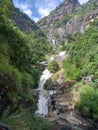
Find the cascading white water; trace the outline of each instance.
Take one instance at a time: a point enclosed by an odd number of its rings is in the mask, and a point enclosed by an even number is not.
[[[46,93],[48,92],[44,90],[44,86],[46,82],[51,76],[52,75],[48,69],[46,68],[43,72],[43,73],[40,79],[39,88],[38,86],[39,94],[38,106],[38,110],[36,112],[37,115],[44,116],[48,114],[48,103],[50,98],[48,93]]]
[[[52,73],[50,73],[50,71],[46,68],[43,72],[40,79],[39,86],[37,90],[39,91],[39,97],[38,102],[37,106],[38,104],[38,109],[35,113],[36,115],[43,116],[43,117],[47,115],[48,113],[48,106],[50,98],[50,95],[52,95],[56,93],[57,92],[52,90],[50,91],[46,91],[44,88],[44,86],[47,80],[51,77]],[[66,52],[62,51],[64,52],[59,52],[59,54],[55,57],[53,57],[49,60],[51,61],[56,59],[57,56],[57,59],[60,58],[64,57],[66,54]],[[47,64],[44,60],[44,62],[41,63],[45,65]]]

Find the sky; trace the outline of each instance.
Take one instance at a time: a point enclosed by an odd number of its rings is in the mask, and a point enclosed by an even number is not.
[[[13,0],[15,7],[19,8],[22,12],[26,13],[29,17],[35,21],[35,22],[48,15],[49,15],[50,12],[54,9],[55,9],[56,6],[60,4],[63,0]],[[79,0],[80,4],[86,3],[88,0]]]

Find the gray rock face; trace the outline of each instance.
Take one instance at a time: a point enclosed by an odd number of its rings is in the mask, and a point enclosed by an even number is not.
[[[66,43],[67,43],[67,39],[66,38],[67,34],[71,34],[73,35],[77,33],[78,32],[82,33],[89,27],[91,22],[93,22],[97,17],[98,19],[98,5],[97,7],[98,1],[96,0],[90,1],[85,5],[82,7],[77,0],[64,0],[64,2],[59,5],[55,10],[50,13],[50,15],[44,18],[38,22],[39,27],[46,33],[48,40],[51,43],[54,38],[57,44]],[[89,9],[89,11],[88,13],[83,10]],[[81,16],[78,12],[82,13],[82,15]],[[69,19],[66,20],[66,19],[69,15]],[[83,14],[83,11],[86,12],[86,13]],[[59,26],[57,25],[58,26],[55,25],[59,23]],[[65,22],[62,21],[65,19]]]
[[[64,40],[66,36],[66,32],[65,28],[67,27],[60,25],[60,27],[58,28],[53,28],[54,24],[58,21],[61,21],[62,19],[63,18],[67,15],[69,15],[76,11],[78,11],[81,7],[81,6],[78,1],[79,0],[64,0],[60,5],[56,7],[54,11],[51,12],[50,15],[44,18],[38,22],[39,27],[46,33],[48,38],[49,42],[52,42],[53,36],[56,40],[57,38],[58,43],[59,43],[63,40]]]
[[[66,33],[71,34],[76,34],[78,32],[84,32],[84,17],[78,16],[76,16],[70,20],[66,25]]]
[[[56,21],[61,19],[66,15],[70,14],[74,11],[78,9],[79,6],[80,8],[80,5],[78,1],[79,0],[63,0],[65,1],[60,4],[60,5],[55,8],[55,10],[50,13],[50,15],[44,18],[40,21],[38,23],[40,27],[44,30],[49,26],[52,26]]]
[[[91,22],[92,22],[96,19],[98,18],[98,9],[96,9],[92,11],[85,16],[76,16],[69,21],[66,25],[66,33],[71,34],[76,34],[77,32],[81,32],[82,33],[89,27]]]

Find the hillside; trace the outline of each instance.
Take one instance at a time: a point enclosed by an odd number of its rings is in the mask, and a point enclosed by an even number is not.
[[[35,24],[29,24],[31,20],[24,14],[20,12],[18,13],[20,13],[22,17],[16,16],[18,20],[19,21],[26,19],[28,23],[28,26],[29,27],[25,28],[26,24],[22,24],[23,26],[23,31],[18,23],[18,27],[13,20],[13,11],[15,14],[16,9],[11,1],[7,0],[4,1],[0,0],[0,5],[1,3],[2,7],[0,7],[0,121],[4,123],[4,122],[15,128],[12,129],[16,130],[22,129],[22,123],[28,126],[25,127],[28,129],[31,127],[25,119],[27,118],[26,112],[27,114],[28,112],[28,121],[32,120],[31,119],[31,115],[32,115],[32,119],[34,116],[33,116],[36,106],[35,101],[36,103],[36,97],[32,91],[33,87],[34,88],[38,85],[39,79],[40,76],[43,69],[40,64],[41,61],[45,60],[45,54],[49,52],[52,48],[46,43],[46,39],[42,32],[38,29],[34,29],[38,26],[33,22],[31,22]],[[45,121],[38,119],[33,119],[35,121],[32,122],[39,123],[41,124],[40,128],[43,129],[42,123]],[[16,123],[20,122],[20,127],[19,129],[17,128],[19,127],[15,126],[15,121]],[[28,35],[24,32],[29,32],[29,34]],[[19,119],[16,115],[20,115]],[[46,128],[48,124],[46,122]],[[13,114],[14,116],[14,121],[13,118]],[[31,25],[31,30],[30,28]],[[23,122],[20,121],[22,120]],[[1,129],[1,124],[0,127]]]
[[[17,8],[16,8],[13,13],[13,17],[14,21],[18,27],[19,27],[21,31],[23,31],[27,33],[29,33],[33,31],[35,31],[39,29],[35,23],[34,22],[34,21],[29,18],[26,14],[22,12]]]

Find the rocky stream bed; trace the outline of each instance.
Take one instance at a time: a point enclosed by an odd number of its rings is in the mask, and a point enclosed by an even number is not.
[[[64,75],[64,70],[62,69],[61,70],[54,74],[50,74],[52,75],[48,78],[47,77],[47,82],[46,80],[43,88],[44,88],[43,92],[45,96],[46,96],[49,91],[51,90],[53,91],[52,94],[48,95],[48,103],[45,103],[48,105],[47,109],[48,109],[46,113],[43,118],[44,118],[52,123],[53,125],[51,129],[52,130],[98,130],[98,123],[93,121],[94,120],[88,119],[87,119],[81,115],[76,108],[76,104],[79,94],[79,87],[77,86],[75,81],[66,81]],[[59,63],[61,67],[62,68],[62,60],[67,56],[63,55],[65,56],[58,58],[59,62]],[[47,101],[47,98],[46,99]]]

